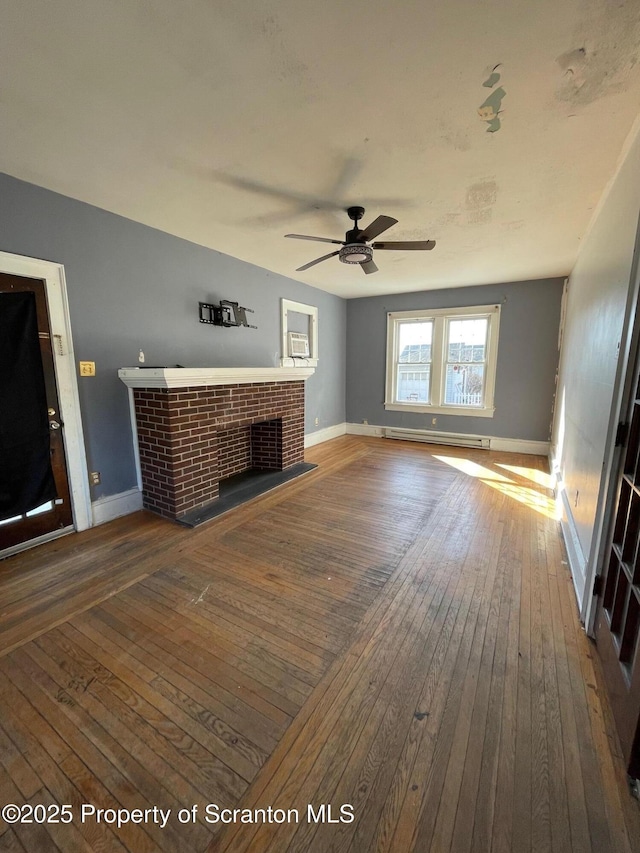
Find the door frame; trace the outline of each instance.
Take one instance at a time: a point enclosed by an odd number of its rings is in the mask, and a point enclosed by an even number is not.
[[[73,516],[73,526],[77,532],[92,527],[92,507],[75,364],[64,268],[61,264],[0,251],[0,272],[43,280],[45,285],[54,357],[54,365],[59,397],[60,414],[64,425],[63,433]],[[55,532],[2,551],[1,556],[6,556],[59,535]]]

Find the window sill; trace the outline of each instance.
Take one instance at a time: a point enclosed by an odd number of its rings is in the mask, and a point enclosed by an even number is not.
[[[280,360],[280,367],[294,368],[309,367],[316,367],[319,359],[311,357],[282,357]]]
[[[386,411],[410,412],[439,415],[448,415],[493,418],[495,410],[493,407],[489,408],[479,408],[448,406],[440,406],[422,405],[414,403],[393,403],[385,402],[384,407]]]

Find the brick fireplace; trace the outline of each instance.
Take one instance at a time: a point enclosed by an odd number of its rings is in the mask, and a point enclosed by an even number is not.
[[[217,369],[159,368],[140,369],[126,368],[119,372],[120,378],[130,387],[135,424],[144,507],[164,517],[185,522],[219,500],[220,483],[246,471],[276,472],[291,469],[304,461],[304,380],[313,372],[312,368]]]

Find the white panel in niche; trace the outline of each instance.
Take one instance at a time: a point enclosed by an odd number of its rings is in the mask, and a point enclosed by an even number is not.
[[[282,367],[299,367],[316,366],[318,361],[318,337],[317,333],[318,321],[318,311],[316,307],[282,298],[281,303],[281,356],[280,363]],[[298,332],[308,335],[309,357],[295,358],[289,357],[289,332]]]

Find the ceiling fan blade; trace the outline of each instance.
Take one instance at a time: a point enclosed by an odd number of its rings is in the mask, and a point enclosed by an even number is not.
[[[429,240],[425,241],[416,241],[394,242],[376,242],[372,244],[372,249],[393,250],[432,250],[436,244],[434,240]]]
[[[303,271],[327,259],[339,254],[339,251],[336,251],[316,259],[296,269],[296,271]]]
[[[320,242],[331,243],[340,245],[344,245],[344,241],[337,240],[328,238],[323,238],[312,236],[307,235],[291,234],[286,234],[285,237],[292,238],[308,240]]]
[[[360,264],[365,274],[370,274],[374,273],[378,271],[378,268],[372,259],[368,261]]]
[[[368,242],[398,222],[398,220],[388,216],[380,215],[367,226],[362,233],[361,238]]]

